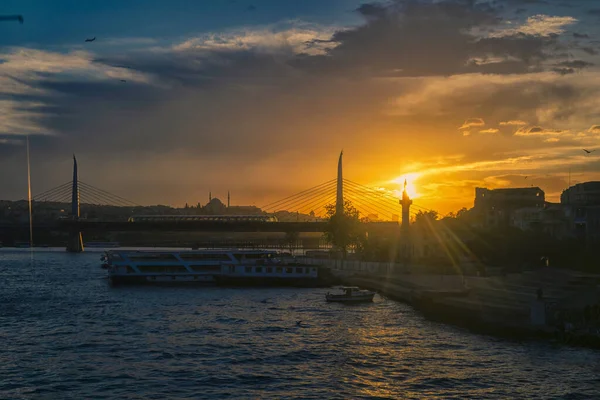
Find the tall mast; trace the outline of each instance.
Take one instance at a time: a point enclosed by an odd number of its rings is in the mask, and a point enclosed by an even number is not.
[[[30,238],[29,242],[31,250],[33,247],[33,234],[32,211],[32,206],[31,183],[30,159],[29,135],[27,135],[26,140],[27,165],[27,173],[28,195],[29,219],[29,234]]]

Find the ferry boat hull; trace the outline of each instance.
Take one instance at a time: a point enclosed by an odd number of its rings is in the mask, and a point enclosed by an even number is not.
[[[218,276],[216,279],[216,285],[228,287],[303,287],[307,288],[324,287],[331,286],[328,282],[322,279],[306,278],[295,278],[291,279],[287,278],[276,278],[254,277],[240,277]]]
[[[114,275],[109,277],[109,281],[112,286],[147,285],[154,286],[210,286],[233,287],[289,287],[318,288],[329,287],[333,284],[329,280],[323,279],[299,278],[291,279],[287,278],[239,277],[214,276],[209,279],[195,279],[192,277],[175,277],[175,279],[167,277],[135,276],[130,276]]]
[[[314,265],[304,265],[296,262],[286,263],[277,257],[277,253],[265,251],[216,250],[176,251],[141,251],[111,250],[102,255],[103,268],[107,269],[110,283],[115,286],[125,285],[192,286],[200,286],[213,285],[217,286],[318,287],[331,286],[332,277],[328,270]]]
[[[213,277],[201,277],[204,279],[194,279],[194,277],[186,276],[176,276],[174,280],[173,277],[163,276],[158,277],[154,276],[134,276],[113,275],[109,276],[109,281],[112,286],[148,285],[151,286],[214,286],[218,284]]]

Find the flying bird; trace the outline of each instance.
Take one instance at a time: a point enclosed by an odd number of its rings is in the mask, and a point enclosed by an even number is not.
[[[19,21],[20,24],[23,24],[24,20],[23,16],[21,15],[7,15],[5,16],[0,16],[0,21]]]
[[[588,154],[589,154],[595,151],[596,150],[593,150],[581,149]]]
[[[126,82],[127,81],[123,79],[119,80],[122,82]]]
[[[90,39],[88,38],[85,39],[85,42],[92,42],[96,40],[96,37],[94,37]]]

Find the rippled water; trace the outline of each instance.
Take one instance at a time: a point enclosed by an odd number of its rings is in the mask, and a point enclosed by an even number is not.
[[[73,399],[93,398],[97,399],[284,398],[320,399],[397,398],[600,398],[600,352],[534,343],[518,343],[472,334],[463,330],[425,320],[408,306],[378,297],[373,304],[348,306],[323,302],[326,289],[110,288],[99,265],[99,253],[74,255],[54,252],[12,252],[5,249],[0,254],[0,398]]]

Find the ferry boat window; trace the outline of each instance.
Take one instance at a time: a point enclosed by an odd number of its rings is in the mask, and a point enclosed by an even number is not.
[[[276,272],[280,274],[281,273],[283,272],[283,268],[279,267],[277,267]]]
[[[316,272],[316,268],[311,268],[311,272],[314,272],[312,273]]]
[[[189,271],[183,266],[179,265],[164,265],[146,266],[142,265],[137,268],[143,273],[185,273]]]
[[[221,267],[217,265],[207,265],[201,266],[194,265],[189,267],[194,271],[199,272],[219,272],[221,271]]]
[[[256,267],[255,270],[255,272],[260,273],[262,273],[262,267]]]
[[[176,259],[174,255],[169,253],[158,253],[154,254],[144,254],[134,255],[136,254],[129,255],[129,259],[133,261],[145,261],[149,260],[156,261],[176,261]]]
[[[245,267],[245,272],[248,273],[252,273],[252,267]]]
[[[178,255],[182,260],[191,261],[229,261],[230,259],[228,255],[223,253],[182,253]]]
[[[234,254],[234,256],[236,259],[240,260],[247,259],[245,260],[252,259],[260,259],[265,257],[265,255],[261,253],[257,253],[255,254],[249,253],[251,254]]]
[[[271,267],[267,267],[266,269],[266,273],[272,273],[272,268]]]
[[[286,273],[293,273],[293,268],[289,267],[287,268],[286,269]]]
[[[296,268],[296,273],[301,273],[299,274],[303,273],[303,268],[299,267]]]
[[[231,265],[230,267],[229,265],[229,271],[230,273],[234,273],[235,271],[235,266]]]
[[[135,273],[135,272],[132,267],[128,266],[126,267],[127,269],[127,273]]]

